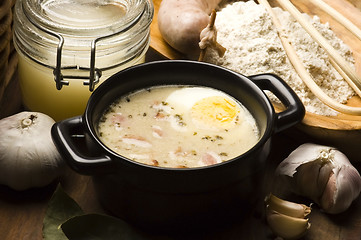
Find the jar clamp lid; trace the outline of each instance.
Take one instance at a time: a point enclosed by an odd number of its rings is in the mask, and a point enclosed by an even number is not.
[[[56,47],[55,60],[54,64],[45,63],[42,57],[32,55],[29,50],[24,50],[24,47],[18,46],[22,52],[36,62],[53,69],[53,73],[56,87],[59,91],[63,85],[69,85],[69,82],[64,79],[85,79],[82,85],[88,85],[90,91],[92,91],[102,75],[102,70],[111,66],[96,67],[96,59],[98,43],[103,41],[104,48],[109,45],[111,50],[99,55],[104,56],[111,56],[116,59],[112,64],[116,62],[118,65],[131,60],[133,56],[121,56],[115,53],[118,48],[122,45],[129,48],[129,46],[133,47],[129,42],[129,37],[123,36],[126,33],[134,35],[146,32],[145,29],[149,27],[153,14],[153,9],[152,2],[147,0],[121,0],[107,1],[103,0],[85,1],[80,0],[66,1],[52,1],[50,0],[41,2],[37,0],[19,0],[16,13],[23,16],[17,16],[18,26],[27,23],[32,26],[25,28],[22,26],[15,28],[15,41],[22,45],[21,41],[26,38],[25,34],[30,34],[33,38],[30,42],[37,44],[39,48],[50,47]],[[80,43],[80,48],[85,46],[86,44],[90,45],[90,59],[86,66],[79,66],[79,64],[62,66],[63,52],[66,37],[68,42]],[[81,12],[81,7],[85,7],[89,12],[88,16],[82,17],[76,16],[74,20],[70,10],[58,10],[65,6],[64,4],[76,3]],[[79,75],[66,75],[61,71],[66,69],[72,69],[85,71],[89,71],[89,76]],[[135,40],[141,43],[138,47],[141,51],[149,41],[143,39],[149,38],[149,33],[142,38]],[[106,13],[100,9],[107,7],[108,12]],[[48,42],[39,44],[39,39]],[[70,47],[70,51],[74,51],[75,45]],[[124,13],[123,15],[119,14],[120,8]],[[113,8],[117,8],[117,12],[113,10]],[[99,15],[93,16],[99,11]],[[61,16],[62,11],[66,14]],[[32,44],[22,44],[28,46]],[[49,35],[44,37],[45,34]]]

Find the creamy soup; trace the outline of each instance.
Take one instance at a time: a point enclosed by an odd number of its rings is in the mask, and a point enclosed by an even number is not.
[[[103,143],[111,149],[121,155],[138,162],[156,166],[178,168],[186,168],[206,166],[226,161],[242,154],[251,148],[259,141],[259,131],[255,120],[246,108],[232,97],[220,91],[211,88],[192,86],[163,86],[139,91],[120,98],[116,101],[106,110],[99,123],[99,136]]]

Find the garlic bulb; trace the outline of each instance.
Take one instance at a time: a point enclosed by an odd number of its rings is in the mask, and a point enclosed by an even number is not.
[[[22,112],[0,120],[0,183],[8,186],[16,190],[23,190],[34,187],[43,187],[50,183],[61,174],[65,166],[65,164],[57,150],[51,138],[51,128],[55,121],[45,114],[34,112]]]
[[[335,214],[340,213],[348,209],[352,202],[359,196],[361,189],[361,178],[359,173],[344,154],[338,150],[332,147],[308,143],[305,143],[292,152],[285,160],[280,163],[276,170],[276,175],[280,176],[289,186],[291,190],[295,193],[308,198],[312,200],[320,206],[325,212]]]

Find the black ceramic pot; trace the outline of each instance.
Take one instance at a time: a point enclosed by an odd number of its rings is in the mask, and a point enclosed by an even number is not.
[[[75,171],[82,174],[92,175],[97,194],[105,209],[129,222],[148,229],[189,229],[211,224],[217,225],[235,218],[241,218],[260,196],[264,170],[271,147],[270,142],[272,135],[292,126],[301,121],[305,113],[304,107],[294,92],[277,75],[265,74],[247,77],[221,67],[205,63],[179,60],[166,60],[164,61],[152,62],[128,68],[112,76],[95,90],[89,100],[84,115],[56,123],[52,129],[53,140],[61,154]],[[104,110],[116,99],[133,91],[159,85],[173,85],[175,84],[208,86],[223,91],[241,102],[251,113],[257,121],[261,136],[257,144],[247,152],[231,160],[218,164],[205,167],[184,169],[163,168],[141,164],[125,158],[106,147],[98,138],[97,124]],[[262,90],[269,90],[277,96],[286,107],[285,111],[276,114],[272,105]],[[86,142],[87,150],[82,149],[81,142]],[[84,140],[79,141],[78,135],[85,135]]]

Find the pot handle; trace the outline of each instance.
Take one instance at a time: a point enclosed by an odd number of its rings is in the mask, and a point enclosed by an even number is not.
[[[71,118],[55,123],[52,127],[51,132],[53,141],[58,150],[63,157],[67,162],[70,167],[77,172],[81,174],[88,175],[92,175],[100,173],[106,173],[111,171],[113,163],[110,157],[106,155],[104,155],[97,157],[87,156],[83,153],[81,153],[82,143],[85,147],[85,142],[83,122],[82,117],[78,115],[78,117]],[[77,140],[81,140],[77,143],[75,141]]]
[[[272,92],[282,103],[286,108],[283,112],[276,113],[277,119],[276,125],[274,130],[276,133],[284,130],[300,122],[303,118],[305,114],[305,109],[303,104],[294,91],[288,86],[286,82],[276,75],[272,74],[257,74],[259,75],[248,76],[252,81],[263,90],[268,90]]]

